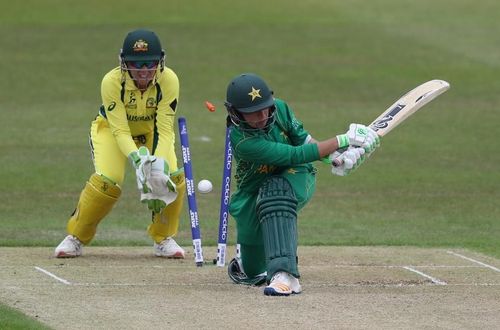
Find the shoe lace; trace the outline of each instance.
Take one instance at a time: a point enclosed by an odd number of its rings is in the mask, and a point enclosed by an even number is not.
[[[78,243],[78,239],[74,236],[70,235],[68,237],[70,242],[77,244]]]
[[[165,246],[169,246],[173,248],[175,248],[179,247],[175,240],[169,237],[165,241]]]
[[[175,240],[169,237],[158,243],[157,244],[157,248],[164,252],[168,251],[166,250],[169,249],[177,249],[181,247],[175,242]]]
[[[79,239],[73,236],[69,236],[69,242],[73,245],[76,250],[80,249],[82,244]]]
[[[168,241],[166,240],[164,240],[159,243],[158,242],[156,246],[159,250],[164,251],[165,251],[167,247]]]

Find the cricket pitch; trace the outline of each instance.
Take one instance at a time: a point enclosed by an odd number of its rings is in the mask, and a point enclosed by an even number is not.
[[[265,297],[262,288],[234,285],[228,277],[226,269],[210,265],[195,267],[191,248],[186,246],[187,256],[183,261],[153,257],[151,247],[85,247],[83,257],[72,259],[57,259],[52,257],[53,248],[0,248],[0,302],[11,306],[55,329],[143,329],[147,328],[212,329],[233,329],[246,328],[273,329],[282,328],[309,329],[351,328],[355,329],[422,328],[496,328],[500,323],[500,260],[470,251],[457,249],[430,249],[406,247],[299,247],[299,266],[304,293],[287,297]],[[215,247],[207,247],[204,251],[206,260],[213,260]]]

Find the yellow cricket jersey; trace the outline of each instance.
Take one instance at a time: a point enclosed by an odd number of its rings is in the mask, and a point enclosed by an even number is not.
[[[102,105],[100,113],[107,121],[121,151],[126,157],[133,151],[137,150],[133,137],[154,133],[155,140],[152,152],[155,155],[166,159],[169,163],[175,159],[174,142],[175,144],[174,122],[179,94],[179,82],[176,74],[170,69],[166,67],[162,70],[158,69],[156,78],[144,93],[137,88],[128,73],[123,74],[119,66],[106,74],[102,81],[101,87]]]

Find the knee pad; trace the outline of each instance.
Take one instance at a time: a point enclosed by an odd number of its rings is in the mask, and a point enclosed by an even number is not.
[[[300,277],[297,266],[297,206],[298,202],[292,187],[289,182],[285,178],[278,176],[273,176],[264,182],[263,186],[260,188],[256,206],[258,218],[262,229],[266,260],[268,280],[278,271],[284,271],[290,273],[296,277]]]
[[[96,173],[91,175],[87,183],[92,186],[95,190],[110,198],[115,200],[119,198],[121,194],[121,190],[120,186],[107,177]]]

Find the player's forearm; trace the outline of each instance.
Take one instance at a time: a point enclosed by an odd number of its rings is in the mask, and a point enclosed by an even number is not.
[[[116,135],[115,138],[119,148],[123,154],[123,155],[128,156],[129,156],[131,152],[137,151],[137,147],[134,141],[130,135]]]
[[[329,139],[321,141],[317,141],[313,139],[309,142],[312,143],[316,143],[320,157],[321,158],[325,157],[336,151],[339,147],[337,136]]]

